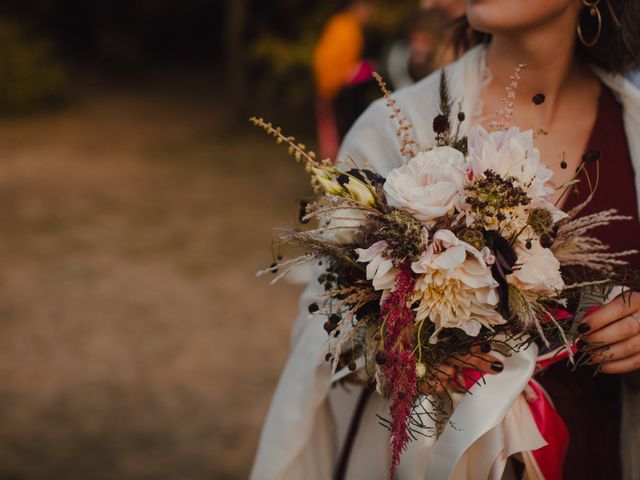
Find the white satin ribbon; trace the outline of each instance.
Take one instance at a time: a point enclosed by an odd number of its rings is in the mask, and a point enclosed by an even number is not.
[[[540,448],[547,444],[540,434],[524,399],[520,396],[533,374],[537,358],[538,350],[536,344],[504,358],[504,369],[499,375],[486,375],[483,382],[473,387],[456,408],[446,428],[433,447],[428,464],[426,478],[430,480],[473,480],[500,479],[504,470],[508,456],[521,451],[528,451]],[[522,406],[517,402],[525,402]]]

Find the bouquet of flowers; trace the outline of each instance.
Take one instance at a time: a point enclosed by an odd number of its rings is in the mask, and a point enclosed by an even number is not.
[[[533,141],[543,131],[523,131],[509,125],[520,67],[514,74],[504,100],[505,108],[489,129],[473,126],[466,137],[461,135],[459,125],[466,120],[464,112],[454,111],[445,74],[441,76],[439,114],[434,119],[435,145],[421,150],[410,136],[410,126],[379,76],[392,118],[397,122],[402,155],[408,161],[383,177],[350,158],[339,167],[327,160],[320,161],[304,146],[260,118],[251,120],[290,148],[290,154],[304,164],[317,197],[302,207],[300,223],[319,222],[314,229],[289,229],[281,232],[281,240],[301,246],[304,255],[289,261],[278,260],[266,272],[276,273],[278,279],[302,263],[315,261],[323,267],[318,279],[325,291],[324,301],[309,307],[310,314],[323,316],[329,337],[327,358],[335,371],[345,371],[361,377],[392,401],[387,425],[391,432],[392,473],[413,434],[426,426],[422,415],[435,419],[436,435],[447,420],[447,395],[430,395],[431,410],[421,410],[420,386],[439,383],[441,367],[451,359],[464,357],[489,345],[499,345],[505,355],[537,342],[541,347],[559,346],[575,358],[575,323],[567,311],[574,310],[585,290],[629,283],[619,273],[628,252],[612,253],[590,233],[593,228],[626,219],[612,210],[579,217],[584,204],[565,214],[549,201],[556,190],[548,184],[553,174],[542,162]],[[454,113],[458,119],[456,131],[451,127]],[[593,153],[582,161],[599,161]],[[538,104],[545,99],[539,94],[532,100]],[[588,181],[594,192],[598,180]]]

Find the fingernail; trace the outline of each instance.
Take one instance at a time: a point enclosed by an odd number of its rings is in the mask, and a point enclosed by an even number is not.
[[[484,343],[486,344],[482,344],[481,348],[481,352],[487,354],[485,353],[489,353],[491,350],[491,345],[488,343]]]
[[[590,325],[587,323],[581,323],[578,327],[577,329],[578,333],[583,334],[587,332],[591,329]]]
[[[496,361],[491,364],[491,369],[497,373],[499,373],[503,371],[504,367],[503,363],[498,361]]]

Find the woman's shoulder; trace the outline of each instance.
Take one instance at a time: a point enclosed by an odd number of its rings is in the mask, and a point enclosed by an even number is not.
[[[373,102],[358,119],[347,134],[341,148],[339,158],[343,161],[353,160],[360,165],[365,164],[384,175],[402,163],[401,148],[401,136],[398,131],[399,127],[398,118],[393,109],[396,108],[410,127],[409,135],[419,143],[426,144],[433,140],[432,129],[427,126],[437,112],[437,100],[439,81],[439,72],[435,72],[416,84],[402,88],[392,93],[389,99],[383,97]],[[393,100],[393,105],[388,101]]]
[[[466,88],[466,80],[469,74],[469,66],[475,69],[480,52],[477,48],[471,50],[456,61],[440,70],[434,72],[415,84],[402,88],[391,94],[391,98],[411,129],[410,133],[413,139],[421,146],[430,145],[434,140],[432,125],[433,119],[438,113],[441,76],[443,69],[450,84],[453,100],[462,101]],[[366,163],[383,175],[401,164],[402,160],[400,149],[401,141],[398,134],[398,122],[386,98],[380,98],[370,105],[354,124],[344,140],[340,153],[340,159],[352,158],[359,163]]]

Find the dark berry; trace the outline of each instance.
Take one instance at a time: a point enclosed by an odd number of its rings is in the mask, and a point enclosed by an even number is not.
[[[341,318],[340,315],[336,314],[331,314],[333,315],[330,315],[328,320],[332,325],[336,325],[340,322]]]
[[[465,113],[461,111],[462,112],[459,112],[457,117],[459,122],[464,122],[465,118],[466,118]]]
[[[547,234],[543,234],[540,238],[540,243],[543,248],[550,248],[553,244],[553,239],[551,235]]]
[[[449,130],[450,126],[449,119],[445,115],[439,114],[434,118],[433,123],[433,129],[436,134],[442,134]]]
[[[317,303],[312,303],[308,306],[308,310],[310,314],[316,313],[319,309],[319,307]]]
[[[532,101],[535,105],[540,105],[543,103],[544,103],[546,97],[545,96],[543,93],[538,93],[533,96]]]
[[[526,243],[526,247],[527,249],[531,249],[532,247],[532,242],[529,238]]]
[[[331,353],[327,353],[325,357],[325,359],[327,362],[331,360],[333,359],[331,358],[333,358]]]
[[[563,160],[560,165],[562,169],[566,169],[568,166],[567,162]]]
[[[587,151],[582,157],[583,162],[586,164],[592,163],[600,159],[600,150],[596,148],[592,148]]]

